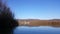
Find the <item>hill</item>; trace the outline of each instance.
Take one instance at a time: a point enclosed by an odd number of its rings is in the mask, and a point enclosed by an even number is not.
[[[21,26],[22,25],[33,26],[60,26],[60,19],[56,19],[46,20],[34,19],[18,19],[19,25]]]

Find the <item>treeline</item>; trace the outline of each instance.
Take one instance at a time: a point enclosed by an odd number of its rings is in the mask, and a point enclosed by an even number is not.
[[[26,20],[31,23],[27,24],[30,26],[60,26],[60,21],[56,21],[52,20],[53,21],[45,20],[37,20],[33,21],[35,20],[30,21]],[[24,21],[21,22],[20,20],[19,25]],[[24,23],[23,22],[23,24],[24,24]]]

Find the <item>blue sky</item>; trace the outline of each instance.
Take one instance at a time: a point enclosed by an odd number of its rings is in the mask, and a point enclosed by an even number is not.
[[[12,11],[15,15],[15,18],[18,19],[60,19],[60,0],[8,0],[7,3],[9,7],[10,7]]]

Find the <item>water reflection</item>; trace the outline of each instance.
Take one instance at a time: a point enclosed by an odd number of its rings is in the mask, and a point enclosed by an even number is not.
[[[21,26],[17,27],[14,31],[14,34],[60,34],[60,28],[56,28],[49,26],[45,26],[33,27]]]

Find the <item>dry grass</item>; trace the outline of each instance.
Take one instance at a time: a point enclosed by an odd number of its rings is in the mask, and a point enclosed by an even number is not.
[[[35,26],[60,26],[60,20],[19,20],[18,23],[19,21],[19,25],[23,25]],[[24,24],[24,21],[29,22],[31,23],[28,24]],[[22,23],[23,21],[23,24]]]

